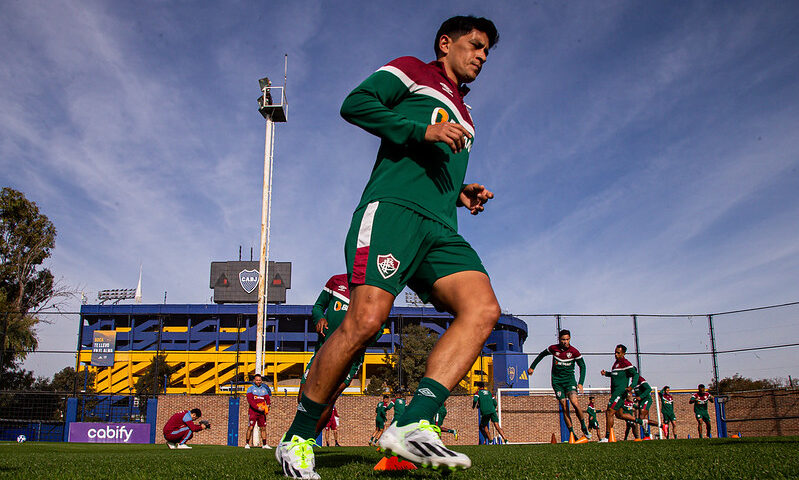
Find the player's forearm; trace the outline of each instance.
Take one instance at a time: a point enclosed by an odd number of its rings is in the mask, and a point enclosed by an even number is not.
[[[251,393],[247,393],[246,396],[247,401],[250,406],[251,407],[255,409],[257,407],[257,403],[255,398],[253,394]]]
[[[630,385],[634,387],[634,386],[638,384],[639,376],[637,369],[633,367],[633,368],[627,370],[628,374],[631,378],[631,382]]]
[[[399,93],[390,88],[385,89],[378,85],[379,81],[372,79],[378,72],[364,82],[347,96],[342,105],[340,113],[345,120],[381,138],[402,146],[410,142],[423,143],[427,125],[422,123],[413,121],[393,111],[390,107],[395,100]]]
[[[311,316],[314,326],[316,326],[320,319],[324,317],[325,310],[330,301],[330,294],[326,291],[323,290],[318,297],[315,303],[312,308]]]
[[[548,349],[543,350],[545,351],[540,352],[533,362],[530,366],[531,369],[535,369],[538,364],[542,361],[544,357],[545,357],[550,354],[549,353]]]
[[[190,422],[186,422],[186,424],[192,432],[195,432],[203,430],[203,426],[194,423],[193,421],[188,421]]]
[[[585,361],[581,358],[579,358],[576,362],[577,365],[579,369],[580,373],[578,384],[583,385],[584,383],[587,371]]]

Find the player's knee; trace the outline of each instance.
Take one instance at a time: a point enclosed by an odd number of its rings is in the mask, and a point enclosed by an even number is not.
[[[476,333],[478,332],[486,338],[491,334],[499,319],[501,312],[499,304],[494,301],[487,304],[482,304],[474,311],[476,327]]]
[[[349,346],[356,350],[360,349],[364,345],[368,343],[376,334],[380,329],[385,319],[379,318],[372,315],[360,315],[354,317],[350,321],[342,323],[339,329],[344,336]]]

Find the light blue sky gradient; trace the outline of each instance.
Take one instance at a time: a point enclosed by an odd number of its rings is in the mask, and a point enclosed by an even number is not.
[[[502,37],[467,98],[478,130],[466,180],[482,182],[497,194],[483,215],[473,218],[461,211],[460,230],[481,254],[504,310],[513,313],[703,313],[799,300],[799,48],[799,8],[794,2],[461,2],[456,8],[427,2],[224,2],[113,2],[5,1],[0,10],[0,183],[24,191],[58,227],[57,246],[49,265],[55,273],[95,298],[98,289],[134,287],[142,263],[145,302],[189,303],[208,303],[209,262],[237,258],[239,245],[258,250],[265,122],[256,110],[257,79],[267,74],[281,84],[284,52],[289,55],[290,121],[276,128],[272,259],[294,262],[289,303],[312,303],[328,276],[344,270],[343,241],[350,218],[372,166],[379,140],[342,120],[337,112],[346,93],[384,63],[403,54],[431,60],[434,33],[443,19],[455,14],[485,15],[495,21]],[[728,321],[727,341],[739,344],[770,344],[799,339],[795,314],[757,315],[758,329]],[[665,320],[657,325],[673,336],[657,349],[686,350],[708,344],[705,330]],[[575,331],[575,345],[590,345],[600,329],[619,329],[620,340],[632,344],[628,318],[611,317]],[[74,318],[40,329],[42,348],[74,349]],[[705,358],[701,367],[662,368],[660,383],[687,384],[710,380]],[[782,377],[797,372],[796,350],[783,350],[755,376]],[[534,353],[553,341],[554,321],[534,320],[525,349]],[[722,360],[722,375],[757,370],[748,359]],[[605,385],[595,372],[610,365],[610,356],[591,360],[589,383]],[[66,363],[39,360],[30,365],[44,374]],[[652,323],[641,337],[654,342],[663,335]],[[547,386],[547,375],[536,375],[534,383]]]

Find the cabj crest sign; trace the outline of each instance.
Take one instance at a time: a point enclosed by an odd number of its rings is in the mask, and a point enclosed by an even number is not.
[[[244,269],[239,273],[239,277],[240,283],[243,289],[249,294],[253,292],[258,285],[259,281],[259,272],[256,270],[248,270]]]

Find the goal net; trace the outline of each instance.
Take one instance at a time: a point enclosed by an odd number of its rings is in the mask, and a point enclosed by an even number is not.
[[[501,388],[497,390],[497,405],[499,424],[512,443],[550,443],[553,433],[558,443],[569,434],[562,435],[562,422],[559,404],[551,388],[539,388]],[[578,401],[588,425],[588,417],[586,411],[590,396],[594,396],[594,408],[602,412],[597,415],[601,435],[604,436],[606,428],[605,413],[610,395],[609,388],[590,388],[586,387],[582,394],[578,394]],[[656,387],[652,386],[653,403],[649,411],[649,419],[661,421],[661,409]],[[575,432],[579,435],[581,426],[573,408],[569,402],[569,413]],[[626,425],[625,421],[617,418],[614,423],[615,437],[623,436]],[[653,426],[651,430],[651,438],[662,437],[658,428]]]

